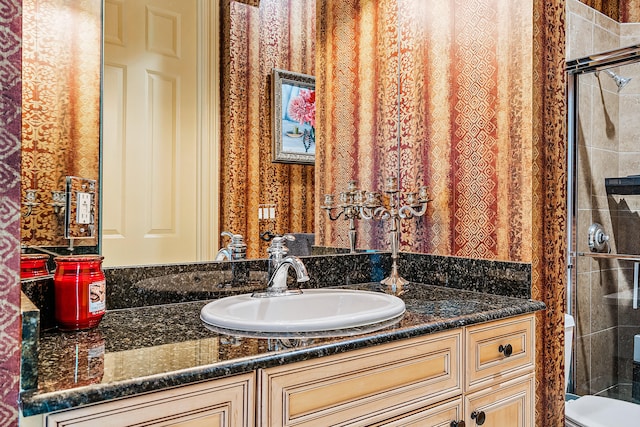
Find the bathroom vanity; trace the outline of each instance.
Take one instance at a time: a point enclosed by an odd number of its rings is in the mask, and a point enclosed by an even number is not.
[[[413,283],[403,297],[407,311],[399,322],[375,331],[354,331],[348,336],[310,337],[296,334],[282,338],[225,334],[209,329],[198,317],[204,301],[108,311],[98,330],[69,334],[50,332],[41,335],[36,389],[22,392],[23,426],[160,425],[280,426],[329,425],[421,425],[477,425],[486,418],[486,425],[511,425],[517,419],[520,426],[533,425],[535,345],[534,311],[543,309],[545,304],[529,300]],[[353,285],[359,289],[374,288],[375,284]]]

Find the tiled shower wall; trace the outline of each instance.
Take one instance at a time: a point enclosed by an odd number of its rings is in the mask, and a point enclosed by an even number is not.
[[[631,83],[618,93],[614,81],[603,73],[598,76],[591,74],[580,76],[577,129],[578,157],[578,203],[577,232],[578,252],[589,252],[587,237],[589,226],[595,222],[602,224],[606,233],[610,235],[611,252],[640,254],[640,241],[634,231],[640,229],[640,196],[606,196],[605,178],[640,174],[640,122],[636,118],[640,111],[640,64],[612,69],[625,77],[632,77]],[[576,394],[595,394],[621,383],[630,383],[633,335],[640,332],[640,314],[631,309],[630,293],[633,282],[633,265],[630,261],[609,260],[579,257],[577,261],[577,287],[574,313],[577,321],[577,346],[573,354],[577,363]],[[576,0],[568,0],[567,5],[567,59],[573,59],[630,45],[640,42],[640,24],[620,24]]]

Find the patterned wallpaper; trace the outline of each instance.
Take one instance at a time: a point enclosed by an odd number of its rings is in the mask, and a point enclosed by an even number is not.
[[[425,218],[402,222],[401,250],[465,257],[519,261],[531,261],[531,168],[531,85],[532,11],[520,2],[451,0],[427,4],[413,0],[369,2],[327,0],[321,4],[318,57],[319,128],[328,130],[319,132],[316,197],[345,190],[349,179],[356,179],[362,189],[379,190],[385,176],[398,175],[402,191],[414,190],[423,183],[430,187],[432,200]],[[323,215],[319,215],[316,231],[318,243],[329,245],[344,245],[347,234],[345,221],[331,222]],[[363,247],[389,248],[380,224],[360,221],[359,245]]]
[[[537,425],[543,427],[564,426],[564,314],[566,310],[566,270],[567,179],[566,144],[567,137],[564,64],[566,59],[565,50],[565,0],[535,0],[533,4],[534,29],[533,34],[533,130],[531,210],[532,220],[532,298],[543,301],[548,309],[537,314],[536,343],[536,403]]]
[[[307,165],[291,165],[271,162],[271,73],[273,68],[314,75],[315,65],[315,0],[261,0],[259,8],[232,1],[223,1],[223,34],[221,42],[223,77],[221,185],[220,229],[244,235],[248,245],[247,257],[265,257],[268,243],[258,239],[261,232],[270,231],[280,234],[287,232],[313,232],[314,220],[314,167]],[[276,216],[274,220],[259,220],[257,212],[261,205],[275,206]]]
[[[373,2],[324,0],[318,2],[317,73],[316,77],[317,97],[316,120],[318,124],[316,163],[316,200],[322,201],[325,194],[336,194],[346,190],[349,180],[356,180],[359,188],[370,191],[382,188],[385,177],[397,175],[398,165],[398,71],[399,65],[397,24],[398,14],[397,0],[384,0]],[[316,244],[348,247],[348,222],[341,220],[333,222],[322,211],[316,215]],[[357,246],[363,248],[389,248],[388,240],[381,223],[357,220],[358,234]]]
[[[562,314],[564,307],[563,225],[565,218],[563,199],[564,167],[564,82],[561,67],[564,60],[564,0],[547,0],[534,3],[533,123],[532,162],[533,174],[530,207],[532,214],[532,235],[533,297],[543,300],[549,308],[538,320],[538,426],[561,426],[562,408],[562,349],[557,337],[562,335]],[[319,41],[326,43],[319,51],[318,61],[330,62],[340,60],[347,68],[327,68],[328,78],[319,65],[318,79],[327,92],[326,105],[319,105],[318,116],[325,122],[335,120],[332,135],[347,138],[346,143],[353,143],[358,151],[344,159],[336,158],[328,170],[326,153],[318,159],[319,177],[323,189],[333,190],[336,185],[342,186],[344,174],[367,174],[340,165],[345,161],[368,168],[389,166],[394,171],[398,160],[394,153],[399,117],[398,112],[391,100],[397,86],[392,70],[398,63],[398,55],[392,52],[391,44],[397,40],[395,20],[399,13],[391,0],[376,2],[361,2],[370,12],[357,14],[358,21],[335,20],[328,14],[318,27]],[[1,396],[0,425],[17,425],[16,406],[18,387],[18,273],[20,196],[18,187],[20,162],[19,146],[20,128],[20,1],[0,0],[1,33],[3,38],[0,66],[7,71],[2,76],[4,99],[2,114],[3,143],[0,147],[1,168],[0,203],[3,262],[0,266],[0,290],[3,294],[0,329],[3,335],[0,353]],[[318,8],[324,12],[336,12],[338,7],[353,13],[355,2],[341,1],[336,5],[330,0],[321,0]],[[354,53],[365,60],[356,72],[348,69]],[[367,43],[360,43],[361,38],[353,37],[355,28],[361,28]],[[358,50],[353,53],[332,44],[339,41]],[[329,238],[333,233],[331,224],[323,225],[322,233]],[[453,114],[455,102],[448,102],[439,106]],[[365,179],[362,186],[380,182],[376,176]],[[361,97],[357,94],[360,83],[368,88]],[[481,6],[492,0],[478,0],[470,3]],[[349,111],[354,114],[347,118],[334,114]],[[341,90],[345,98],[330,94]],[[371,33],[368,28],[379,28],[380,33]],[[366,120],[365,111],[369,111],[373,119]],[[435,154],[431,162],[442,161]],[[325,174],[333,174],[334,180],[325,178]],[[362,142],[362,146],[353,142],[357,138]],[[317,138],[327,138],[319,132]]]
[[[22,162],[23,198],[27,189],[37,189],[38,205],[33,208],[32,214],[22,219],[22,242],[29,245],[65,246],[63,223],[53,212],[51,190],[64,191],[66,175],[71,175],[91,179],[98,179],[99,169],[100,56],[101,48],[101,0],[82,0],[70,2],[66,0],[29,0],[24,2],[23,39],[23,73]],[[79,244],[96,245],[95,240],[91,239]]]
[[[531,169],[531,85],[532,11],[528,2],[484,1],[444,1],[420,6],[413,0],[403,0],[399,2],[402,54],[400,106],[400,177],[403,187],[408,188],[414,183],[423,182],[430,186],[433,200],[427,217],[419,221],[404,221],[402,232],[402,247],[406,250],[444,255],[515,261],[530,261],[531,222],[530,211]]]
[[[21,0],[0,0],[0,71],[0,85],[2,93],[0,108],[0,260],[0,339],[0,426],[18,426],[18,410],[17,406],[19,390],[20,358],[20,296],[19,273],[20,241],[20,164],[21,160],[20,147],[21,125],[21,70],[22,52],[21,47],[22,21]]]

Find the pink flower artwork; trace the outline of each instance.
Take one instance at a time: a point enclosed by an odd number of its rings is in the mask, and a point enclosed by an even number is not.
[[[313,127],[315,127],[315,91],[302,89],[299,96],[295,97],[290,103],[288,113],[290,117],[302,124],[308,123]]]

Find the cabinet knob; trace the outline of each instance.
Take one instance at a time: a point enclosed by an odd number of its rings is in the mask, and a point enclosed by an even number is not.
[[[483,425],[486,419],[486,415],[484,411],[473,411],[471,414],[471,418],[474,419],[477,425]]]
[[[509,357],[512,355],[513,351],[512,345],[510,344],[505,345],[507,346],[500,345],[498,349],[501,354],[502,352],[505,357]]]
[[[465,422],[462,420],[458,421],[453,421],[450,423],[450,427],[465,427]]]

